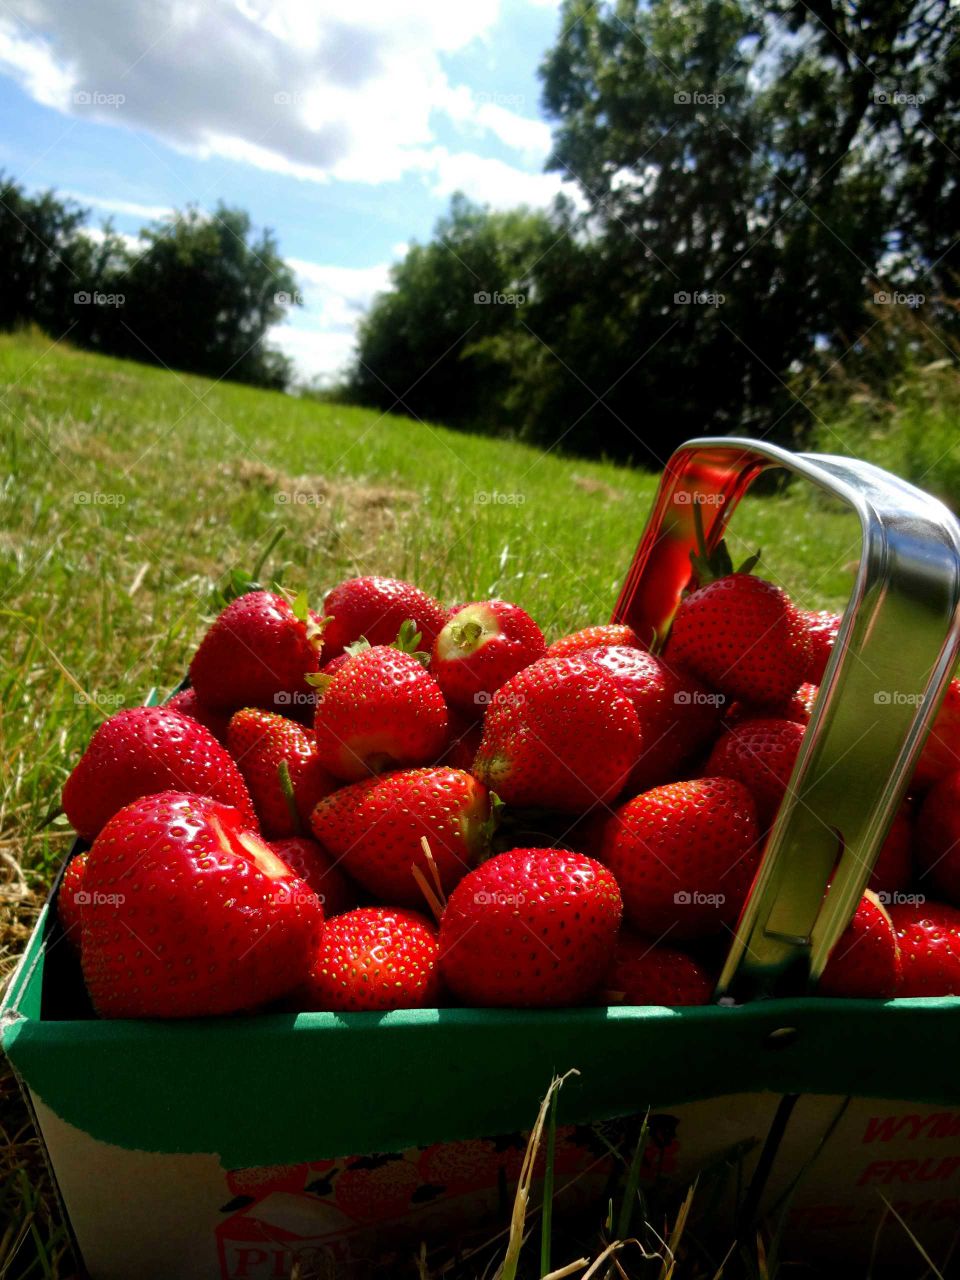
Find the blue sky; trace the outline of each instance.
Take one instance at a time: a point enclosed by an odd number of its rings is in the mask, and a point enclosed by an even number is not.
[[[54,187],[91,208],[94,223],[110,216],[117,230],[134,236],[145,221],[192,202],[209,210],[220,199],[247,208],[256,223],[275,228],[283,254],[296,269],[305,305],[271,335],[307,375],[331,375],[349,358],[355,322],[411,239],[425,240],[456,189],[496,207],[549,203],[560,186],[559,176],[542,172],[550,133],[540,109],[537,65],[559,31],[559,0],[355,0],[348,6],[328,0],[68,0],[6,0],[0,8],[0,167],[31,190]]]

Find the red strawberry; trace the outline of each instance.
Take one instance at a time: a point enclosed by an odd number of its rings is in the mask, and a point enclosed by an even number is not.
[[[227,745],[247,783],[264,835],[271,839],[278,839],[309,830],[310,815],[318,801],[339,784],[320,764],[313,734],[302,726],[278,714],[254,708],[244,708],[234,714],[229,723]]]
[[[842,619],[840,614],[827,611],[803,611],[810,642],[810,655],[804,679],[817,687],[822,681],[827,663],[831,656]]]
[[[960,995],[960,910],[941,903],[928,901],[893,906],[889,913],[896,931],[902,960],[903,977],[898,993],[901,997]]]
[[[298,993],[304,1009],[349,1012],[429,1007],[436,1004],[439,992],[437,930],[425,917],[416,912],[388,907],[370,907],[353,910],[328,921],[314,957],[310,977]]]
[[[347,645],[363,637],[373,646],[389,645],[394,642],[404,621],[411,619],[422,634],[425,649],[429,651],[446,618],[446,612],[438,601],[410,583],[383,577],[359,577],[345,580],[328,593],[324,601],[324,614],[329,618],[324,635],[324,654],[328,660],[341,654]]]
[[[302,837],[291,837],[286,839],[271,841],[271,847],[293,872],[315,892],[323,907],[324,915],[327,919],[356,908],[359,902],[359,892],[334,859],[314,840]]]
[[[606,868],[583,855],[560,849],[517,849],[495,856],[463,878],[450,897],[442,918],[440,932],[440,967],[443,980],[463,1003],[482,1006],[546,1007],[582,1003],[598,985],[609,964],[623,912],[617,882]]]
[[[585,628],[579,631],[561,637],[547,647],[546,657],[565,657],[588,650],[610,646],[637,648],[643,647],[640,639],[632,628],[623,624],[605,624]]]
[[[618,940],[612,961],[603,984],[606,995],[612,1000],[614,994],[621,998],[616,1002],[628,1005],[659,1005],[671,1007],[708,1004],[714,984],[705,969],[689,955],[673,948],[655,945],[648,939],[623,932]]]
[[[112,817],[91,847],[83,882],[88,895],[83,914],[83,972],[96,1011],[103,1017],[183,1017],[216,1015],[257,1008],[286,994],[306,978],[323,926],[323,912],[316,896],[244,822],[237,810],[204,797],[169,791],[137,800]]]
[[[427,764],[438,758],[448,741],[448,711],[439,687],[415,655],[390,646],[377,646],[358,653],[331,677],[322,677],[315,722],[318,755],[324,767],[337,778],[350,782],[384,770]]]
[[[71,773],[63,789],[62,804],[70,823],[82,838],[90,842],[117,811],[139,797],[173,789],[207,796],[238,808],[248,826],[257,829],[254,811],[245,783],[232,758],[207,729],[194,720],[165,707],[135,707],[117,712],[98,727],[81,759]]]
[[[225,744],[228,716],[207,707],[199,701],[195,689],[188,687],[172,695],[164,704],[168,709],[175,710],[205,726],[221,744]]]
[[[892,921],[873,893],[868,891],[861,900],[851,922],[833,948],[818,985],[818,994],[838,997],[891,999],[896,995],[903,976],[899,946]]]
[[[449,704],[467,714],[480,714],[491,699],[491,695],[511,677],[543,656],[547,647],[540,629],[531,617],[518,606],[499,599],[462,605],[447,621],[433,644],[431,670]]]
[[[746,720],[738,724],[723,735],[714,747],[704,769],[705,776],[734,778],[746,785],[753,794],[761,824],[766,827],[773,821],[785,794],[805,729],[804,725],[784,719],[770,717]]]
[[[639,932],[654,939],[693,940],[716,935],[735,925],[759,861],[760,849],[754,803],[749,791],[737,780],[713,777],[661,786],[635,797],[622,806],[606,824],[601,857],[620,883],[627,921]]]
[[[927,792],[920,809],[916,832],[916,849],[918,870],[922,879],[938,894],[954,905],[960,906],[960,769],[946,775]]]
[[[383,1157],[362,1157],[343,1170],[335,1180],[336,1204],[347,1215],[357,1221],[366,1222],[375,1221],[379,1225],[387,1220],[405,1215],[411,1207],[414,1195],[422,1181],[415,1165],[400,1157],[387,1156]]]
[[[292,606],[281,596],[260,590],[240,596],[226,607],[206,633],[190,665],[190,679],[198,698],[208,707],[228,714],[241,707],[253,705],[277,711],[288,710],[310,695],[303,676],[319,669],[319,653],[323,622],[316,614]]]
[[[68,862],[63,875],[57,895],[57,912],[63,932],[78,950],[81,946],[82,932],[82,909],[85,897],[84,879],[88,853],[78,853]]]
[[[776,708],[758,708],[742,702],[736,702],[731,705],[725,719],[726,727],[732,727],[745,721],[761,717],[790,720],[803,725],[809,724],[820,687],[804,682],[786,703]]]
[[[889,903],[893,895],[904,889],[911,879],[913,834],[909,807],[904,803],[895,815],[888,833],[879,853],[867,886],[879,895],[881,902]]]
[[[641,728],[632,704],[598,664],[578,655],[570,658],[545,658],[520,672],[499,689],[487,711],[481,742],[474,766],[475,775],[507,803],[577,812],[614,797],[620,792],[641,751]]]
[[[311,819],[314,834],[326,850],[340,861],[347,872],[378,899],[402,906],[423,907],[424,899],[411,867],[418,866],[432,887],[433,879],[420,841],[426,837],[445,893],[449,892],[486,851],[489,842],[491,805],[487,788],[468,773],[442,766],[393,772],[346,786],[318,802]]]
[[[612,679],[621,693],[631,701],[637,713],[641,730],[641,756],[631,771],[627,784],[630,791],[640,791],[677,778],[683,765],[693,756],[708,745],[719,724],[722,696],[708,691],[689,676],[674,673],[661,659],[644,650],[619,646],[607,646],[583,651],[579,656],[597,663]]]
[[[441,757],[441,762],[449,767],[470,771],[479,748],[482,735],[482,723],[470,719],[451,708],[449,712],[449,742]]]
[[[805,618],[782,589],[748,572],[725,574],[694,591],[681,602],[674,619],[666,651],[667,660],[691,671],[695,676],[733,699],[740,699],[761,706],[776,706],[788,701],[808,675],[810,647]]]
[[[920,755],[914,774],[912,785],[915,789],[924,790],[947,775],[960,769],[960,679],[954,678],[949,683],[945,696]]]

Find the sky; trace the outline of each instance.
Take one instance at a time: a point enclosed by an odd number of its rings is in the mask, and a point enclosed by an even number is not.
[[[357,320],[412,240],[425,241],[456,190],[494,207],[549,204],[561,186],[560,176],[543,172],[551,131],[541,109],[537,65],[560,31],[558,0],[286,0],[4,0],[0,7],[0,168],[32,192],[52,188],[89,208],[94,226],[109,218],[119,232],[133,237],[144,224],[192,203],[209,210],[220,200],[247,209],[257,226],[274,228],[282,254],[295,270],[303,302],[269,338],[295,360],[301,377],[329,379],[349,361]]]

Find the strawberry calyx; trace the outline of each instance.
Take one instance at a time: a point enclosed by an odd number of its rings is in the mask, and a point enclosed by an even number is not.
[[[406,653],[413,657],[426,668],[430,661],[430,653],[419,648],[422,635],[413,619],[406,619],[400,627],[397,637],[392,646],[401,652]]]
[[[285,535],[286,530],[279,526],[274,532],[253,568],[249,571],[236,567],[229,571],[224,584],[215,586],[212,595],[212,603],[218,613],[234,600],[246,594],[269,589],[279,590],[283,574],[283,566],[271,581],[269,587],[263,584],[260,580],[267,559]]]
[[[713,548],[708,548],[704,531],[701,507],[699,503],[693,503],[694,525],[697,544],[696,549],[690,551],[690,561],[698,587],[703,587],[709,583],[736,573],[741,574],[751,574],[761,559],[760,550],[747,558],[739,567],[735,568],[725,540],[721,537]]]
[[[305,834],[299,811],[297,806],[288,761],[282,758],[277,765],[277,773],[282,794],[294,828],[294,834],[301,837]]]
[[[322,648],[323,636],[326,626],[333,620],[331,616],[323,617],[318,623],[309,609],[307,593],[301,590],[291,602],[291,609],[295,617],[305,625],[305,632],[307,641],[318,654]]]

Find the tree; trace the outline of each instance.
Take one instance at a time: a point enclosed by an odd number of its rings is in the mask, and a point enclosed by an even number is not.
[[[25,323],[38,323],[58,337],[72,322],[63,303],[77,279],[74,260],[76,235],[85,220],[85,212],[72,202],[58,200],[51,190],[31,198],[11,179],[0,172],[0,278],[4,282],[0,294],[0,329],[10,329]]]

